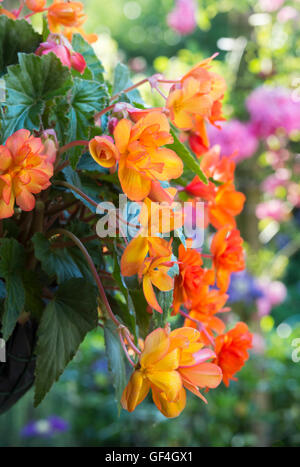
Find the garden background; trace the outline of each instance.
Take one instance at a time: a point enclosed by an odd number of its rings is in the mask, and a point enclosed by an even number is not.
[[[231,306],[236,317],[247,322],[255,335],[251,358],[228,389],[224,386],[208,395],[208,405],[200,404],[193,396],[189,396],[186,410],[175,420],[164,419],[149,400],[132,413],[119,412],[113,397],[105,358],[103,338],[98,330],[87,337],[78,354],[40,407],[34,410],[32,403],[32,393],[28,393],[16,406],[0,419],[0,446],[242,446],[300,446],[300,360],[300,257],[300,91],[300,1],[274,0],[195,0],[190,17],[186,12],[185,24],[174,8],[175,0],[85,0],[85,9],[88,15],[87,30],[100,35],[95,48],[108,71],[120,60],[129,65],[135,82],[152,73],[181,75],[200,60],[219,52],[214,68],[227,80],[228,90],[225,99],[225,114],[228,120],[221,133],[217,129],[210,133],[211,143],[220,144],[225,157],[237,150],[237,188],[246,194],[247,202],[243,214],[239,216],[238,225],[246,242],[247,272],[233,275],[230,291]],[[146,87],[140,90],[154,106],[161,101]],[[13,1],[9,0],[2,4],[11,9]]]

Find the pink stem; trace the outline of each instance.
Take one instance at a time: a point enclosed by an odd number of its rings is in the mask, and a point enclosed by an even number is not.
[[[187,319],[191,320],[192,322],[196,323],[199,328],[199,330],[203,332],[209,340],[212,346],[215,346],[214,340],[213,339],[207,331],[204,325],[198,320],[189,316],[189,315],[181,310],[179,312],[181,315]]]
[[[119,336],[122,347],[127,358],[130,364],[134,367],[135,367],[135,363],[132,361],[130,357],[126,346],[122,335],[121,331],[119,331]]]
[[[79,141],[74,141],[69,143],[62,147],[60,149],[58,154],[61,155],[68,150],[74,147],[79,146],[87,146],[89,145],[89,141],[81,140],[77,140]]]

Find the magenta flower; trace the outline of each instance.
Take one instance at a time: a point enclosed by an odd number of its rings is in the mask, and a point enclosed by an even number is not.
[[[197,24],[196,21],[196,5],[194,0],[176,0],[176,4],[174,9],[170,12],[167,18],[167,22],[170,28],[171,28],[181,35],[187,35],[192,33],[195,29]]]
[[[273,307],[283,303],[287,295],[287,291],[286,287],[282,282],[278,281],[271,281],[266,279],[262,279],[258,282],[264,295],[256,301],[258,309],[258,314],[260,317],[266,315],[270,313]]]
[[[221,156],[229,156],[234,155],[233,157],[236,162],[253,156],[256,151],[258,146],[258,142],[256,138],[250,130],[249,125],[236,120],[232,120],[219,125],[223,128],[220,130],[215,127],[211,126],[208,129],[208,133],[211,145],[219,145],[221,148]]]
[[[251,129],[254,135],[258,138],[266,138],[273,134],[275,134],[278,129],[283,129],[288,135],[295,130],[300,130],[300,103],[293,100],[292,92],[285,88],[281,87],[274,87],[262,86],[257,88],[251,93],[246,102],[246,105],[251,117]]]
[[[40,56],[45,55],[52,52],[59,58],[63,65],[67,66],[69,69],[73,68],[82,74],[86,67],[86,63],[84,57],[79,53],[74,51],[71,45],[67,39],[63,36],[59,34],[50,34],[48,37],[46,42],[41,43],[35,53]]]

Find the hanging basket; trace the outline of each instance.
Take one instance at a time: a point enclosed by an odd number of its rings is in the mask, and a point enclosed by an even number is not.
[[[8,410],[30,389],[34,382],[35,358],[34,353],[33,355],[36,339],[36,331],[37,327],[34,322],[29,321],[23,325],[17,324],[17,325],[12,335],[6,343],[6,363],[0,363],[0,415]]]

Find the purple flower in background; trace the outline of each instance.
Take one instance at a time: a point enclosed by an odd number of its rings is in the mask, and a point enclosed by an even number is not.
[[[287,295],[287,291],[286,287],[282,282],[278,281],[271,281],[267,279],[262,279],[258,281],[263,293],[263,297],[259,298],[256,302],[258,309],[258,315],[261,317],[266,315],[270,313],[273,307],[283,303]]]
[[[69,428],[69,423],[60,417],[54,415],[47,418],[35,421],[31,421],[25,426],[23,428],[21,432],[21,436],[25,438],[26,437],[44,437],[48,438],[58,433],[66,432]]]
[[[223,128],[220,130],[213,126],[208,127],[208,135],[212,146],[216,145],[220,145],[221,149],[221,156],[229,156],[235,153],[234,160],[239,161],[251,157],[256,151],[258,146],[258,142],[256,138],[250,130],[249,125],[236,120],[232,120],[219,125]]]
[[[272,12],[278,10],[285,2],[285,0],[259,0],[259,2],[261,9],[267,12]]]
[[[227,293],[229,294],[229,303],[241,302],[245,302],[250,304],[259,298],[263,297],[263,292],[256,279],[250,274],[246,271],[236,273],[232,274],[231,279],[230,286]]]
[[[274,87],[262,86],[257,88],[251,93],[246,102],[247,108],[250,114],[251,118],[250,126],[253,133],[258,138],[266,138],[276,133],[277,130],[281,128],[288,134],[295,130],[300,130],[300,103],[293,100],[291,91],[282,87]]]
[[[195,30],[197,24],[196,21],[196,5],[194,0],[176,0],[176,4],[173,10],[169,14],[167,18],[167,22],[170,28],[171,28],[181,35],[187,35],[191,33]]]

